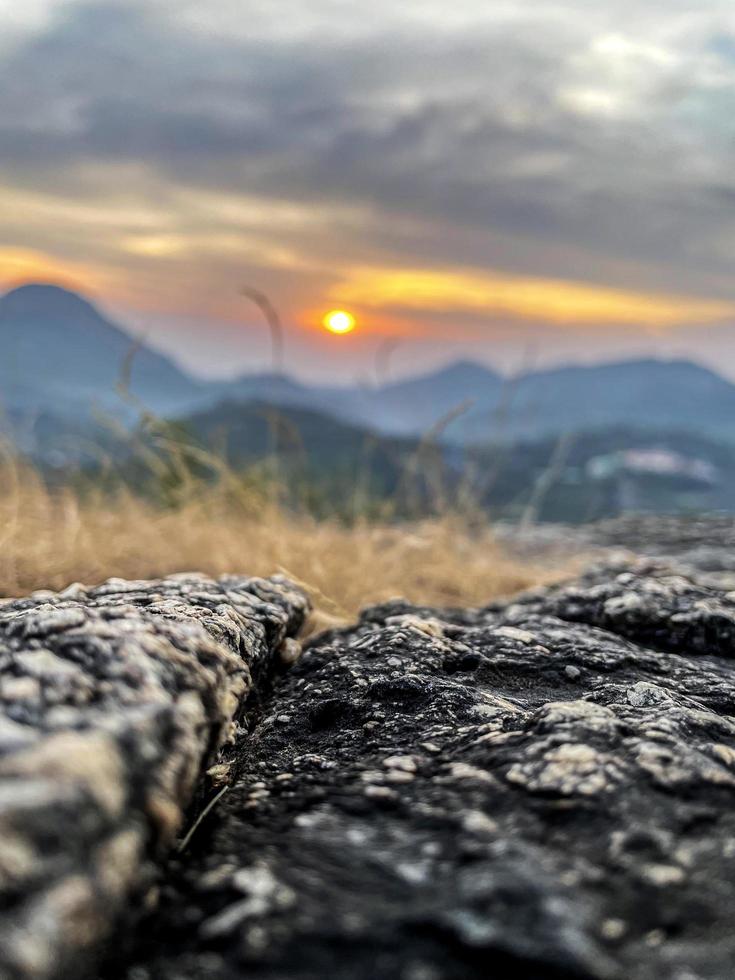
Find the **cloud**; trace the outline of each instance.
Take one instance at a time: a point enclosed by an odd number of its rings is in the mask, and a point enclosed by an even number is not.
[[[682,318],[704,322],[733,301],[732,247],[735,242],[735,150],[732,102],[735,92],[735,17],[730,0],[669,1],[665,17],[646,0],[615,0],[595,6],[581,0],[414,2],[402,5],[376,0],[358,9],[340,0],[223,0],[215,5],[167,0],[36,2],[0,49],[0,177],[8,206],[2,220],[5,241],[82,266],[127,269],[129,295],[161,291],[156,306],[195,303],[210,281],[256,274],[297,310],[319,303],[357,268],[377,270],[379,291],[385,267],[453,271],[459,278],[441,294],[448,313],[465,308],[457,292],[481,280],[567,283],[538,294],[556,323],[555,296],[583,308],[581,289],[618,292],[643,323],[681,322],[663,312],[667,293],[686,295]],[[601,324],[612,302],[594,307]],[[359,282],[367,304],[369,287],[362,273]]]
[[[88,284],[92,282],[100,289],[114,293],[115,288],[120,289],[122,277],[120,271],[100,263],[86,263],[69,259],[61,259],[56,256],[33,249],[0,246],[0,266],[5,286],[9,288],[27,281],[51,281],[69,288],[84,291]]]
[[[647,330],[701,323],[716,323],[735,317],[735,302],[710,301],[691,296],[646,294],[558,280],[512,276],[489,271],[472,273],[454,270],[357,268],[349,272],[347,281],[332,290],[332,298],[340,302],[360,304],[368,308],[388,308],[411,311],[484,313],[490,318],[502,317],[563,326],[638,326]]]

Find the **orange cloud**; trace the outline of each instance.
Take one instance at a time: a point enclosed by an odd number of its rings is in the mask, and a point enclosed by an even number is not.
[[[0,247],[0,282],[5,288],[23,281],[51,281],[69,288],[81,289],[86,292],[92,289],[96,292],[111,286],[115,278],[108,269],[83,263],[57,259],[42,252],[30,249],[8,248]]]
[[[329,299],[342,304],[355,304],[374,309],[388,308],[437,313],[480,313],[565,326],[599,325],[604,326],[642,326],[655,329],[697,323],[713,323],[735,316],[735,303],[689,296],[636,292],[569,281],[517,276],[499,272],[473,273],[451,270],[403,269],[356,267],[348,271],[346,280],[332,289]]]

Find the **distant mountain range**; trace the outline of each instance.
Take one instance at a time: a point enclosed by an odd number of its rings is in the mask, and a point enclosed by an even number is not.
[[[12,410],[52,411],[70,417],[88,414],[91,405],[117,412],[125,403],[116,390],[128,360],[131,366],[131,394],[155,411],[167,413],[190,408],[202,394],[202,386],[179,369],[165,357],[142,345],[136,346],[132,337],[107,319],[91,303],[72,292],[50,285],[27,285],[11,291],[0,298],[0,396],[4,408]]]
[[[180,440],[218,461],[224,458],[233,470],[248,472],[267,463],[265,472],[278,473],[282,489],[295,504],[319,516],[353,516],[367,512],[416,517],[442,502],[471,500],[495,518],[519,520],[531,511],[535,519],[576,523],[610,517],[629,510],[673,513],[735,510],[735,446],[687,433],[646,434],[637,429],[612,428],[581,433],[563,441],[553,437],[474,447],[428,446],[418,437],[377,436],[369,430],[306,408],[223,402],[210,409],[190,415],[180,423]],[[129,473],[132,486],[145,485],[147,468]]]
[[[318,412],[378,432],[399,436],[418,436],[434,428],[443,439],[460,443],[483,443],[558,436],[563,433],[622,427],[658,432],[691,432],[735,444],[735,385],[711,371],[687,361],[639,360],[593,366],[570,366],[509,379],[488,368],[471,362],[460,362],[430,374],[377,387],[308,386],[286,376],[248,375],[232,382],[208,382],[194,379],[164,356],[139,343],[79,295],[50,285],[25,285],[0,297],[0,402],[17,429],[34,415],[64,419],[77,426],[96,410],[130,418],[138,405],[172,418],[210,411],[222,402],[232,405],[257,402]],[[124,399],[117,386],[128,370],[130,391]]]

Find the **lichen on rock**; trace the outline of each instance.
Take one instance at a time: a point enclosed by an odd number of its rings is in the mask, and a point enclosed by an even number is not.
[[[94,962],[94,951],[145,881],[152,860],[172,844],[202,772],[224,742],[235,737],[237,717],[256,677],[275,661],[281,644],[300,627],[307,605],[304,596],[284,581],[228,578],[215,581],[195,574],[150,582],[111,581],[91,590],[76,585],[62,593],[37,593],[28,599],[0,603],[0,904],[0,976],[3,980],[68,976]]]
[[[735,954],[735,691],[730,630],[732,598],[690,570],[648,562],[598,569],[576,581],[480,610],[441,610],[389,603],[366,611],[358,625],[314,638],[296,667],[280,680],[250,735],[238,745],[239,776],[213,819],[200,854],[174,864],[146,940],[141,939],[126,980],[203,980],[208,977],[305,980],[389,978],[435,980],[494,977],[530,980],[727,980]]]
[[[100,589],[41,595],[0,607],[0,881],[7,912],[0,919],[0,977],[47,978],[80,969],[144,880],[157,846],[164,851],[180,824],[182,808],[204,770],[219,803],[197,826],[195,841],[159,868],[159,900],[138,928],[123,921],[108,945],[100,975],[109,980],[374,980],[511,980],[730,980],[735,952],[735,600],[727,557],[715,558],[715,530],[705,552],[680,550],[673,558],[608,559],[577,579],[479,609],[432,609],[397,600],[367,609],[357,624],[313,636],[300,659],[292,638],[307,608],[303,596],[283,582],[184,577],[151,584],[114,582]],[[262,684],[246,730],[236,719],[249,690],[277,659],[280,669],[269,692]],[[655,533],[674,536],[666,522]]]

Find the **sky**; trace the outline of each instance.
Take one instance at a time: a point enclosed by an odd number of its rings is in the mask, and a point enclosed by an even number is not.
[[[369,378],[379,369],[408,373],[465,356],[513,370],[555,363],[648,355],[693,357],[735,377],[735,7],[731,0],[496,0],[370,0],[102,0],[0,0],[0,288],[24,281],[53,281],[80,289],[120,321],[195,373],[225,378],[269,363],[268,333],[242,287],[265,291],[285,322],[287,369],[306,378]],[[321,316],[334,307],[355,313],[359,328],[344,337],[331,337],[321,328]]]

